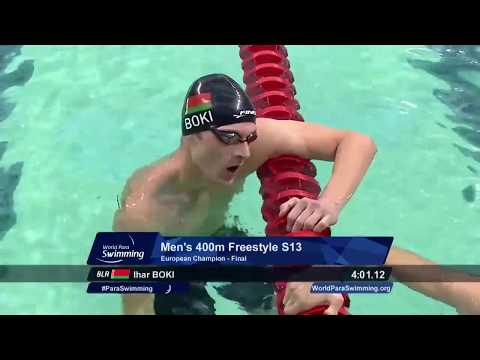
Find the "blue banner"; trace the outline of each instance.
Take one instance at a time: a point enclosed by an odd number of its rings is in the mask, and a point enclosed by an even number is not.
[[[185,283],[165,283],[153,282],[149,283],[119,282],[96,282],[94,283],[90,283],[87,289],[87,293],[100,293],[105,294],[109,293],[114,294],[128,294],[141,293],[162,294],[167,296],[171,294],[186,293],[189,289],[189,285]]]
[[[164,237],[157,233],[119,233],[103,232],[97,234],[87,264],[92,265],[109,265],[113,266],[138,265],[178,266],[197,265],[234,265],[257,266],[280,265],[383,265],[385,261],[393,241],[393,237]]]

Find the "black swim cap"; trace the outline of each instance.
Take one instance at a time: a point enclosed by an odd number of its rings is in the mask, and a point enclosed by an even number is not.
[[[249,98],[240,85],[231,78],[226,75],[220,74],[210,74],[202,77],[193,82],[187,93],[182,111],[182,132],[183,136],[203,131],[209,130],[212,125],[218,127],[231,124],[243,122],[256,122],[256,114],[255,109]]]

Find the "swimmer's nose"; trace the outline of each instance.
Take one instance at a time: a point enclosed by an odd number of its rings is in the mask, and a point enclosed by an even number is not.
[[[235,155],[241,157],[245,159],[249,157],[250,157],[251,153],[250,154],[250,149],[249,145],[245,142],[238,144],[237,150]]]

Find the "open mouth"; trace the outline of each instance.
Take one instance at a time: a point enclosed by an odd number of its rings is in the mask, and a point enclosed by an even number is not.
[[[228,171],[233,174],[234,173],[236,172],[239,167],[240,166],[231,166],[227,168]]]

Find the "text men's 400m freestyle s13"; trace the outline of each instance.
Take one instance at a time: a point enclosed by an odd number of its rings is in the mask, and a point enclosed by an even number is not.
[[[233,242],[229,242],[227,245],[210,242],[199,242],[195,247],[195,251],[216,251],[221,252],[225,251],[234,252],[252,252],[266,254],[268,253],[281,251],[286,252],[302,252],[302,242],[283,242],[279,245],[274,243],[268,242],[269,243],[240,244]],[[162,242],[160,246],[160,251],[175,251],[173,252],[189,251],[193,251],[193,245],[185,242],[182,244],[174,244],[166,242]]]

